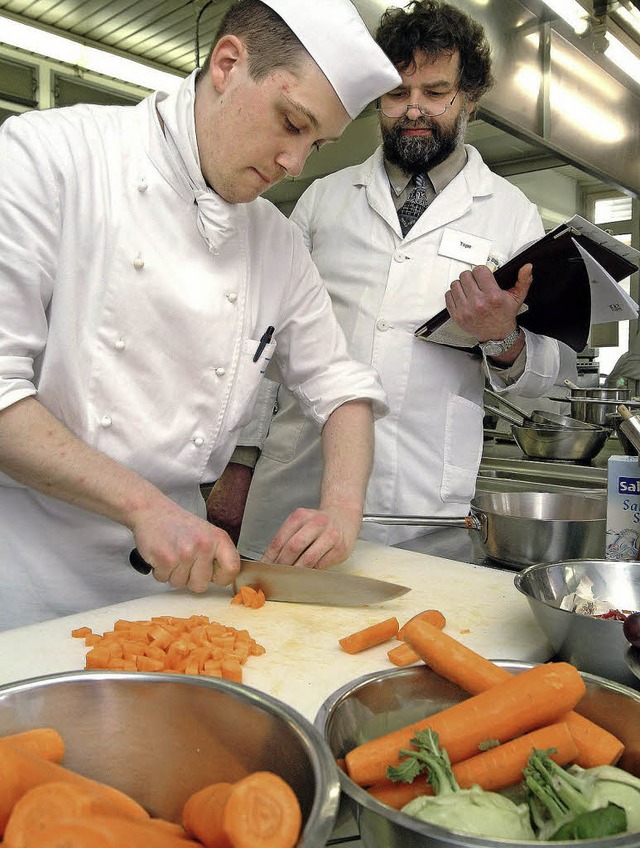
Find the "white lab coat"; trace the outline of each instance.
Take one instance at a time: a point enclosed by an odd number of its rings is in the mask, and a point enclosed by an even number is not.
[[[266,200],[233,206],[219,199],[221,225],[229,236],[215,254],[198,233],[193,195],[172,166],[157,115],[154,95],[135,107],[79,107],[26,114],[4,122],[0,144],[0,410],[32,394],[81,439],[142,475],[187,509],[204,517],[205,511],[198,484],[215,480],[227,463],[242,427],[248,423],[267,363],[272,357],[317,429],[340,403],[357,398],[371,398],[377,415],[386,409],[384,395],[373,369],[352,360],[324,288],[297,229]],[[123,526],[27,489],[5,476],[0,476],[0,629],[121,601],[165,589],[131,570],[126,560],[134,539]],[[252,362],[258,341],[269,324],[276,332],[257,363]]]
[[[489,170],[474,147],[467,147],[468,163],[431,204],[403,240],[380,148],[366,162],[315,181],[300,199],[291,217],[300,227],[327,287],[354,357],[377,368],[389,400],[390,414],[375,424],[375,462],[367,493],[366,512],[447,516],[467,515],[482,452],[484,367],[479,357],[414,338],[414,329],[445,306],[444,295],[453,280],[470,265],[439,254],[439,245],[446,227],[490,240],[492,253],[505,260],[544,233],[538,210],[519,190]],[[283,518],[298,503],[317,507],[320,454],[317,435],[306,425],[292,397],[280,389],[278,409],[255,470],[240,541],[240,549],[251,556],[263,551]],[[539,396],[551,388],[559,373],[559,345],[555,340],[526,333],[526,370],[509,389],[520,395]],[[388,544],[428,532],[424,527],[363,525],[362,538]],[[491,384],[498,392],[507,386],[499,371],[490,371]]]

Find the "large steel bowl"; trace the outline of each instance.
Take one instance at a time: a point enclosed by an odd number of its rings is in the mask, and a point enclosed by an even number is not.
[[[445,680],[425,666],[414,666],[409,668],[389,670],[367,675],[338,690],[324,702],[314,722],[327,741],[335,757],[342,757],[355,746],[423,718],[468,697],[461,689]],[[495,848],[540,846],[540,842],[508,842],[504,840],[466,836],[420,821],[377,801],[342,772],[340,778],[344,801],[356,819],[364,848]],[[588,690],[576,709],[613,733],[625,743],[626,749],[620,766],[640,776],[640,692],[588,674],[582,674]],[[638,833],[581,842],[556,842],[560,846],[583,845],[587,848],[638,848],[640,837]],[[498,660],[499,665],[514,673],[530,668],[530,664]]]
[[[516,588],[526,597],[532,611],[558,657],[571,663],[579,669],[635,687],[639,682],[629,669],[624,654],[629,645],[624,637],[622,621],[604,620],[559,609],[559,604],[564,596],[574,591],[583,577],[593,580],[593,593],[596,598],[606,599],[619,609],[640,610],[640,563],[625,561],[595,560],[572,560],[563,562],[533,565],[519,572],[514,579]]]
[[[318,848],[325,845],[333,829],[339,805],[340,791],[336,764],[327,746],[314,726],[288,706],[253,689],[223,680],[160,674],[104,672],[68,672],[0,686],[0,735],[48,725],[60,731],[66,746],[64,765],[89,777],[108,783],[132,796],[153,815],[179,822],[183,805],[190,794],[209,783],[220,781],[233,782],[256,770],[272,770],[288,782],[298,796],[303,816],[303,829],[298,848]]]
[[[591,429],[574,429],[540,425],[514,425],[512,427],[512,433],[516,442],[525,455],[531,458],[545,460],[586,461],[593,459],[603,448],[610,434],[609,430],[605,428]]]

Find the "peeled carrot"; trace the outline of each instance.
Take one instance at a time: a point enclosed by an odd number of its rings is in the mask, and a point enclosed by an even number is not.
[[[223,816],[223,829],[234,848],[292,848],[297,844],[302,824],[302,815],[297,796],[287,782],[272,772],[261,771],[250,774],[235,784],[224,807]]]
[[[249,585],[245,585],[240,587],[240,592],[243,604],[248,607],[252,607],[256,598],[257,593],[255,589]]]
[[[420,657],[416,653],[409,645],[403,642],[403,643],[392,649],[387,652],[387,656],[392,663],[397,666],[405,666],[419,661]]]
[[[393,617],[377,623],[347,636],[339,640],[339,644],[344,651],[348,653],[353,654],[380,644],[393,638],[397,635],[399,628],[397,618]]]
[[[10,742],[0,739],[0,774],[2,778],[0,785],[0,836],[4,833],[9,817],[17,801],[31,789],[41,784],[57,781],[65,782],[86,787],[94,791],[106,800],[111,801],[125,815],[132,819],[145,820],[149,818],[148,813],[130,797],[114,788],[87,778],[29,752]]]
[[[577,748],[568,726],[561,722],[542,727],[457,763],[452,767],[455,776],[461,788],[469,788],[476,783],[487,791],[498,791],[521,781],[523,777],[522,773],[533,749],[545,750],[554,749],[551,758],[561,766],[573,762],[577,754]]]
[[[205,787],[189,797],[183,808],[182,821],[185,832],[199,840],[207,848],[233,848],[232,844],[223,829],[223,814],[225,806],[234,785],[227,782],[219,782]]]
[[[429,609],[421,612],[414,616],[401,627],[397,635],[398,640],[404,640],[404,633],[407,625],[417,620],[426,621],[435,627],[441,630],[446,626],[446,620],[443,614],[439,610]]]
[[[408,748],[415,731],[429,728],[438,733],[441,746],[448,751],[451,762],[455,763],[475,755],[483,743],[492,738],[504,743],[523,733],[555,722],[578,702],[587,688],[577,669],[566,663],[551,663],[534,667],[508,679],[489,690],[482,692],[411,725],[360,745],[348,753],[345,758],[349,775],[353,781],[363,786],[373,785],[385,777],[388,766],[398,764],[400,748]]]
[[[189,845],[196,846],[200,844],[165,831],[161,828],[147,824],[104,816],[93,816],[70,821],[62,822],[48,829],[33,848],[184,848]]]
[[[59,781],[53,781],[35,786],[27,792],[15,803],[5,829],[3,845],[7,848],[28,848],[39,845],[40,838],[51,826],[66,820],[95,815],[126,816],[119,800],[115,802],[91,786]]]
[[[3,739],[19,746],[23,749],[54,763],[60,763],[64,756],[65,749],[64,742],[61,736],[54,728],[36,728],[4,736]]]
[[[423,621],[412,621],[406,625],[405,640],[431,669],[473,695],[480,693],[512,677],[509,671],[486,659],[447,634]],[[622,742],[603,728],[572,710],[561,719],[568,724],[578,748],[578,754],[575,762],[584,769],[617,762],[625,749]]]

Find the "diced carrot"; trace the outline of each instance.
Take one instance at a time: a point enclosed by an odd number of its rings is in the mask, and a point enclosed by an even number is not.
[[[240,587],[240,592],[242,599],[244,605],[248,607],[252,607],[256,599],[257,594],[255,589],[249,585],[245,585]]]
[[[60,763],[64,756],[65,748],[62,736],[54,728],[36,728],[4,736],[4,740],[19,746],[23,749],[44,759],[56,763]]]
[[[224,678],[241,684],[243,677],[242,669],[240,664],[236,659],[228,657],[224,657],[221,663],[221,673]]]
[[[446,625],[446,620],[443,614],[439,610],[429,609],[421,612],[414,616],[400,628],[397,637],[400,640],[404,640],[404,634],[406,626],[412,622],[419,620],[422,621],[426,621],[441,631]]]
[[[149,671],[154,672],[163,671],[165,667],[163,662],[164,661],[145,656],[138,656],[136,659],[136,669],[139,671]]]
[[[397,635],[399,628],[397,618],[393,617],[377,623],[340,639],[339,642],[340,647],[347,653],[353,654],[380,644],[393,638]]]
[[[88,627],[84,626],[84,627],[77,628],[71,631],[71,636],[75,638],[84,638],[87,636],[92,634],[92,629]]]
[[[405,640],[434,671],[474,695],[484,691],[507,680],[512,676],[509,671],[484,658],[455,639],[424,621],[411,621],[405,627]],[[584,768],[616,763],[624,751],[624,744],[608,731],[574,711],[570,712],[561,719],[567,723],[578,747],[577,764]]]
[[[446,750],[452,763],[467,759],[477,753],[482,743],[489,739],[505,742],[534,729],[556,722],[578,702],[586,690],[585,683],[577,670],[567,663],[550,663],[528,669],[489,689],[401,729],[365,743],[350,751],[345,757],[349,775],[353,781],[367,787],[376,783],[386,776],[387,766],[398,765],[399,751],[410,747],[410,741],[416,731],[430,728],[438,734],[441,746]]]
[[[264,592],[260,587],[256,591],[256,597],[252,605],[253,608],[256,609],[260,608],[265,605],[266,600]]]

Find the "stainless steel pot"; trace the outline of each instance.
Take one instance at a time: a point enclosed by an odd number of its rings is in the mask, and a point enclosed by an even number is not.
[[[571,405],[571,416],[584,422],[603,426],[607,425],[607,414],[616,411],[618,404],[624,403],[631,408],[640,408],[640,402],[630,399],[630,389],[601,387],[599,388],[573,389],[570,397]]]
[[[457,527],[478,531],[478,537],[486,556],[516,570],[532,564],[570,559],[604,559],[606,522],[606,501],[604,497],[541,492],[485,492],[477,494],[471,502],[469,515],[459,518],[421,516],[364,514],[363,522],[395,525]]]

